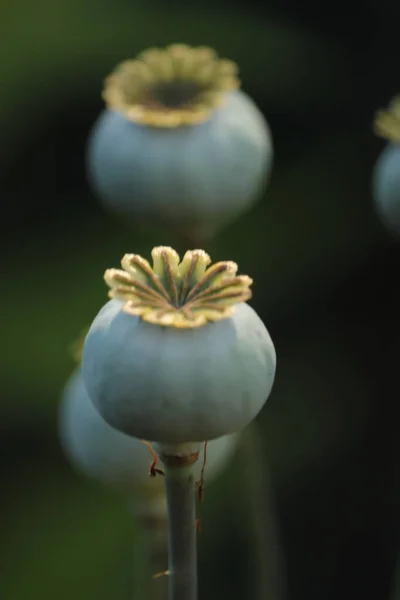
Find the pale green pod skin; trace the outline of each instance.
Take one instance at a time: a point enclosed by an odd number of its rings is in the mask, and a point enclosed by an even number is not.
[[[400,234],[400,144],[389,143],[382,153],[379,157],[374,169],[373,176],[373,194],[376,211],[381,221],[385,227],[395,233]]]
[[[202,238],[207,237],[248,209],[260,198],[271,168],[273,152],[270,130],[263,116],[250,98],[240,91],[226,93],[222,106],[213,110],[209,119],[205,123],[168,129],[140,125],[130,121],[120,114],[108,109],[104,110],[94,127],[90,137],[87,162],[89,178],[99,198],[106,207],[123,216],[136,218],[142,221],[166,226],[175,230]]]
[[[253,420],[263,406],[271,391],[275,375],[276,357],[274,346],[267,330],[255,311],[246,303],[236,304],[233,316],[195,329],[180,329],[155,325],[122,311],[120,301],[112,300],[102,308],[91,326],[83,347],[82,372],[88,394],[101,415],[111,426],[132,436],[168,444],[210,440],[240,430]]]
[[[152,459],[149,449],[139,440],[116,430],[107,424],[93,405],[86,391],[79,367],[67,382],[62,395],[59,413],[59,434],[63,449],[70,462],[79,472],[108,484],[125,489],[135,489],[143,487],[157,489],[163,491],[164,485],[163,479],[159,477],[154,480],[149,477],[149,468]],[[207,446],[206,474],[208,482],[215,478],[227,465],[232,457],[238,441],[238,434],[233,434],[211,441]],[[195,477],[199,479],[203,462],[201,456],[194,466]]]

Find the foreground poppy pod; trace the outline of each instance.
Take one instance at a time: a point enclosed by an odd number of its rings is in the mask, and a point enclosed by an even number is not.
[[[388,229],[400,234],[400,97],[395,97],[387,110],[382,110],[377,113],[374,125],[375,131],[379,136],[387,140],[389,143],[379,157],[374,169],[373,178],[373,193],[376,210],[382,222]]]
[[[181,262],[177,253],[169,247],[157,247],[152,250],[153,266],[138,255],[125,255],[122,261],[123,270],[111,269],[104,274],[112,299],[102,308],[92,324],[83,347],[82,371],[86,389],[91,400],[104,419],[113,427],[132,436],[166,444],[189,444],[217,438],[242,429],[257,415],[270,394],[275,375],[276,355],[269,333],[256,313],[246,302],[250,297],[251,278],[236,275],[237,265],[232,262],[221,262],[210,266],[210,257],[202,250],[187,251]]]
[[[153,48],[143,52],[134,60],[125,61],[106,79],[103,94],[106,105],[91,133],[88,149],[88,175],[97,195],[104,205],[123,216],[138,219],[146,223],[163,225],[193,239],[200,240],[211,236],[221,227],[234,219],[259,199],[271,168],[273,150],[269,128],[263,116],[250,98],[240,90],[236,64],[230,61],[219,59],[212,49],[204,47],[192,48],[181,43],[162,49]]]

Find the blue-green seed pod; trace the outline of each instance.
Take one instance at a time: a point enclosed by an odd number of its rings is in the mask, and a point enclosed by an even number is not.
[[[153,250],[153,268],[138,255],[125,255],[122,261],[123,270],[112,269],[106,272],[105,278],[110,287],[112,300],[102,308],[91,326],[83,347],[82,370],[87,392],[98,411],[111,426],[132,436],[166,444],[180,444],[214,439],[241,429],[254,419],[268,398],[274,381],[276,358],[273,343],[261,319],[245,301],[250,297],[251,278],[236,275],[237,266],[230,262],[216,264],[206,269],[211,259],[202,251],[188,251],[181,263],[178,255],[171,248],[159,247]]]
[[[229,61],[219,60],[211,49],[173,45],[164,51],[152,49],[143,53],[136,60],[124,62],[106,81],[104,96],[107,106],[93,128],[88,147],[88,174],[97,196],[108,208],[125,217],[131,217],[150,224],[159,224],[197,239],[207,238],[249,208],[259,199],[270,172],[273,151],[269,126],[252,100],[238,88],[235,65]]]
[[[105,422],[93,405],[86,391],[79,366],[66,384],[62,395],[59,414],[59,433],[62,446],[67,457],[75,468],[87,476],[122,489],[136,491],[145,495],[154,495],[164,493],[164,482],[161,477],[149,478],[149,467],[151,463],[151,455],[148,447],[139,440],[116,430]],[[211,441],[208,445],[206,467],[207,481],[211,481],[223,470],[233,455],[238,439],[237,433]],[[200,472],[203,462],[200,457],[194,467],[196,477],[200,478]]]
[[[379,157],[373,171],[373,195],[376,212],[380,219],[387,229],[400,234],[400,97],[397,97],[392,100],[387,110],[382,110],[377,113],[374,124],[375,132],[389,142]]]
[[[400,234],[400,144],[395,144],[391,143],[385,148],[379,157],[374,169],[373,178],[373,194],[376,211],[380,219],[387,229]]]

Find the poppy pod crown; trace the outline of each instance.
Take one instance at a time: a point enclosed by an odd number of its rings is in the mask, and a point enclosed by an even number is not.
[[[253,280],[249,277],[236,275],[238,266],[232,261],[219,262],[209,267],[211,260],[208,254],[202,250],[193,250],[187,251],[182,261],[173,248],[160,246],[152,250],[153,266],[146,260],[137,254],[126,254],[120,262],[124,270],[110,269],[105,272],[105,280],[111,289],[109,293],[110,297],[119,300],[123,303],[122,310],[129,314],[135,315],[150,323],[179,328],[194,328],[232,316],[235,303],[247,301],[251,296],[250,286]]]
[[[197,124],[207,120],[211,112],[223,102],[224,94],[239,87],[236,64],[229,60],[219,59],[215,51],[207,46],[194,48],[184,44],[173,44],[164,49],[152,48],[141,52],[136,59],[127,60],[119,64],[111,75],[106,78],[103,93],[103,97],[108,107],[124,115],[128,120],[141,124],[156,127],[172,128],[180,126]]]
[[[376,112],[374,123],[374,132],[380,137],[392,142],[399,143],[400,141],[400,96],[396,96],[390,103],[387,109],[382,109]]]

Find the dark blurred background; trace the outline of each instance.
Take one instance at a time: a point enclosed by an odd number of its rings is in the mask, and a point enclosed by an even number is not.
[[[178,0],[170,6],[160,0],[3,0],[0,6],[0,176],[2,279],[1,311],[2,331],[0,412],[2,480],[1,588],[4,600],[130,599],[132,522],[125,501],[111,491],[76,475],[61,452],[57,431],[57,411],[61,391],[74,366],[67,347],[107,299],[102,275],[106,267],[116,266],[125,251],[148,255],[153,245],[177,243],[169,232],[148,232],[129,227],[105,214],[89,189],[85,176],[84,158],[87,135],[102,108],[100,93],[103,79],[116,63],[149,46],[178,42],[207,45],[239,63],[244,90],[253,97],[270,123],[275,143],[275,163],[271,182],[263,201],[206,247],[214,260],[231,259],[255,279],[253,305],[268,326],[277,348],[278,368],[275,389],[259,420],[262,436],[262,469],[268,473],[268,494],[273,496],[274,514],[259,520],[259,527],[275,527],[283,554],[285,591],[272,591],[267,600],[395,599],[394,583],[399,537],[398,367],[400,354],[399,243],[384,231],[374,214],[370,188],[371,170],[384,143],[372,135],[373,112],[400,91],[398,36],[400,5],[388,0],[317,2],[313,0],[272,0],[268,3],[210,0],[196,6]],[[200,537],[201,598],[253,599],[253,561],[241,495],[245,466],[238,455],[228,472],[211,489],[203,509],[203,533]],[[258,510],[271,511],[271,503],[258,498]]]

